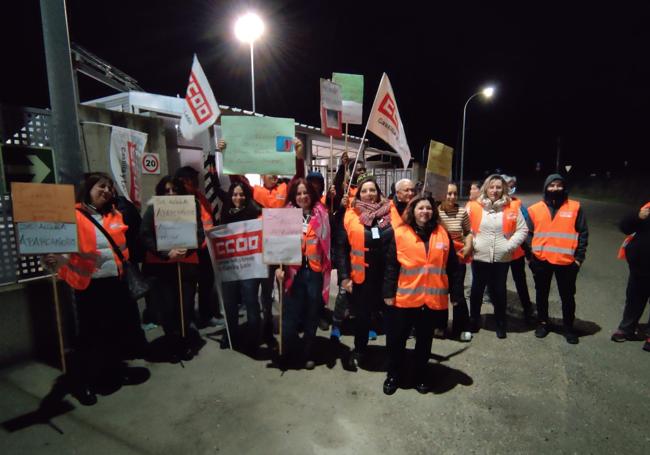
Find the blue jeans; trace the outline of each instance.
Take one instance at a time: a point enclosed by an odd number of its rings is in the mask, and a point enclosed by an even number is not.
[[[232,343],[234,349],[250,348],[254,348],[260,345],[261,328],[260,307],[258,299],[258,290],[261,279],[249,279],[222,283],[223,297],[228,327]],[[239,328],[239,313],[238,309],[241,302],[245,306],[247,313],[247,327],[245,335]]]
[[[307,267],[301,267],[295,277],[289,292],[284,294],[283,305],[282,331],[283,353],[287,358],[298,353],[298,333],[301,325],[303,329],[303,349],[302,354],[306,359],[310,356],[318,325],[320,311],[323,305],[322,291],[323,283],[323,277],[321,272],[315,272]]]

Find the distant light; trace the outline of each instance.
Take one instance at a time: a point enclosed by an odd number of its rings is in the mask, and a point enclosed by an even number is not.
[[[482,95],[487,99],[491,98],[494,94],[495,89],[491,86],[487,87],[482,90]]]
[[[263,22],[259,16],[254,13],[247,13],[238,19],[235,24],[235,36],[241,41],[247,43],[252,43],[258,39],[263,34],[265,27]]]

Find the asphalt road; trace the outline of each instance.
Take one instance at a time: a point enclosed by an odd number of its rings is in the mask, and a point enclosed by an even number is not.
[[[590,232],[588,255],[578,277],[577,312],[580,345],[569,345],[557,332],[540,341],[522,321],[513,281],[508,282],[510,330],[506,341],[495,338],[490,305],[484,305],[487,326],[468,344],[447,340],[434,340],[429,372],[434,392],[424,396],[407,387],[388,397],[382,394],[384,352],[384,336],[374,342],[369,366],[357,372],[344,371],[324,332],[319,332],[319,363],[314,371],[281,371],[268,367],[268,361],[252,359],[221,348],[211,339],[195,360],[184,364],[148,363],[152,376],[148,382],[101,398],[96,406],[85,408],[68,398],[75,408],[51,420],[64,434],[45,424],[34,424],[13,432],[0,427],[0,453],[182,454],[233,453],[293,454],[362,453],[650,453],[650,387],[650,353],[642,351],[640,342],[613,343],[608,339],[618,323],[622,310],[627,273],[626,264],[615,257],[622,238],[615,225],[626,206],[584,201]],[[6,422],[34,411],[51,386],[58,371],[38,363],[26,363],[0,372],[0,420]],[[551,317],[562,316],[555,286],[551,295]],[[352,338],[344,336],[343,345],[351,346]],[[534,297],[534,287],[529,273],[529,287]],[[17,426],[30,421],[29,414]]]

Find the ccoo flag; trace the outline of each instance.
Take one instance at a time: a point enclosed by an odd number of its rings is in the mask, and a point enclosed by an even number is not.
[[[403,163],[405,169],[408,166],[411,156],[410,150],[407,142],[403,125],[400,117],[392,87],[386,73],[383,73],[381,81],[374,101],[372,107],[368,121],[367,128],[391,146],[399,155]]]
[[[180,124],[181,133],[185,139],[192,139],[200,132],[208,129],[219,117],[220,111],[208,81],[196,56],[194,54],[193,62],[186,94],[184,106]]]

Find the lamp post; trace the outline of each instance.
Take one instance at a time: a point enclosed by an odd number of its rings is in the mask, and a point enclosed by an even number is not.
[[[459,190],[459,197],[462,198],[464,193],[464,151],[465,137],[466,115],[467,108],[470,101],[477,96],[482,95],[486,99],[490,99],[494,94],[495,88],[489,85],[480,91],[475,93],[468,98],[464,106],[463,111],[463,117],[461,137],[461,154]]]
[[[254,42],[261,36],[264,31],[264,24],[260,17],[254,13],[248,13],[238,18],[235,24],[235,35],[241,42],[248,43],[250,47],[251,73],[252,111],[256,113],[255,92],[254,65]]]

